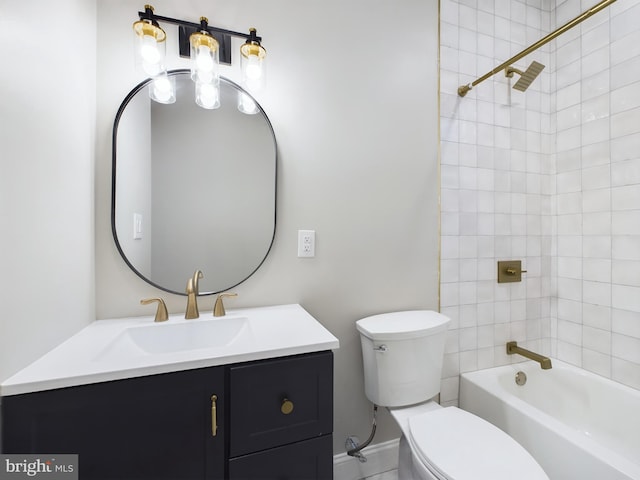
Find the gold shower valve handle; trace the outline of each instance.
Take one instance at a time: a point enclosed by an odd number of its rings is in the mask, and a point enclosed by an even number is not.
[[[518,272],[522,273],[526,273],[528,271],[526,270],[518,270],[511,268],[509,268],[505,270],[505,271],[507,275],[517,275]]]
[[[282,401],[281,408],[281,413],[285,415],[291,414],[294,409],[294,405],[292,401],[286,398],[285,397]]]

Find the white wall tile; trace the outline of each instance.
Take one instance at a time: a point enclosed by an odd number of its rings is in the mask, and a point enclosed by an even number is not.
[[[625,210],[627,211],[613,212],[612,215],[611,222],[612,233],[615,235],[640,235],[640,210]]]
[[[463,100],[456,96],[457,85],[472,80],[589,7],[587,0],[540,1],[478,0],[443,0],[441,8],[442,224],[442,309],[456,318],[447,339],[445,401],[455,402],[459,391],[452,380],[458,372],[514,362],[504,351],[504,343],[514,337],[561,359],[640,389],[640,353],[626,352],[640,347],[640,142],[640,24],[634,16],[640,9],[636,1],[622,0],[538,51],[534,58],[547,66],[526,92],[510,91],[507,78],[499,74],[476,88]],[[522,258],[529,273],[521,284],[496,284],[496,259]],[[515,66],[526,69],[528,58]]]
[[[637,363],[627,361],[619,358],[613,357],[612,360],[612,378],[617,381],[637,389],[640,390],[640,365]]]
[[[613,260],[612,265],[612,283],[630,286],[640,287],[640,261],[626,260]]]
[[[611,355],[611,332],[590,327],[583,326],[582,331],[582,344],[584,348],[608,355]]]
[[[640,313],[617,309],[612,309],[611,315],[612,319],[612,323],[611,330],[616,333],[637,338],[640,338]]]
[[[623,62],[640,54],[640,30],[635,30],[635,31],[612,42],[610,46],[611,52],[611,61],[613,65]]]
[[[624,335],[613,333],[612,336],[612,355],[617,358],[631,362],[640,365],[640,339]]]
[[[612,305],[616,308],[636,312],[640,312],[640,287],[612,284]]]
[[[640,260],[640,236],[634,235],[614,235],[611,240],[612,244],[612,258],[623,260]]]

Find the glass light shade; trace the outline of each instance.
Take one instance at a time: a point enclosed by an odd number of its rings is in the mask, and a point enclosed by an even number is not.
[[[134,44],[136,63],[148,76],[153,77],[159,75],[166,70],[165,65],[166,43],[166,34],[163,29],[147,20],[139,20],[133,24],[134,36]]]
[[[247,89],[254,92],[261,90],[264,87],[266,78],[265,63],[266,51],[259,43],[253,42],[249,42],[241,45],[241,60],[242,82]]]
[[[220,107],[220,97],[219,84],[196,82],[195,91],[195,100],[196,104],[205,109],[215,109]]]
[[[215,38],[205,32],[197,32],[190,35],[191,76],[193,81],[197,82],[215,84],[219,83],[219,45]]]
[[[151,99],[159,103],[168,104],[174,103],[176,100],[175,77],[167,75],[165,71],[163,73],[155,77],[149,85],[149,95]]]
[[[259,110],[256,103],[250,96],[243,92],[239,91],[238,94],[238,110],[243,113],[250,115],[257,114]]]

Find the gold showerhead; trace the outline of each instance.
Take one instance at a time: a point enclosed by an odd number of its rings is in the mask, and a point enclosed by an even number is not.
[[[537,77],[545,67],[544,65],[538,62],[533,61],[530,65],[524,72],[510,66],[505,69],[505,75],[510,78],[512,78],[515,72],[521,76],[519,80],[513,85],[513,88],[520,91],[525,91],[530,85]]]

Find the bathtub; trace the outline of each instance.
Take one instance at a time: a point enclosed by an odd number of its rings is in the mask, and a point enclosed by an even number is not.
[[[551,480],[640,480],[640,391],[631,388],[554,359],[552,370],[542,370],[536,362],[527,362],[462,374],[460,378],[460,407],[489,421],[506,432],[527,449],[547,473]],[[516,385],[515,376],[520,370],[527,375],[526,385]]]

